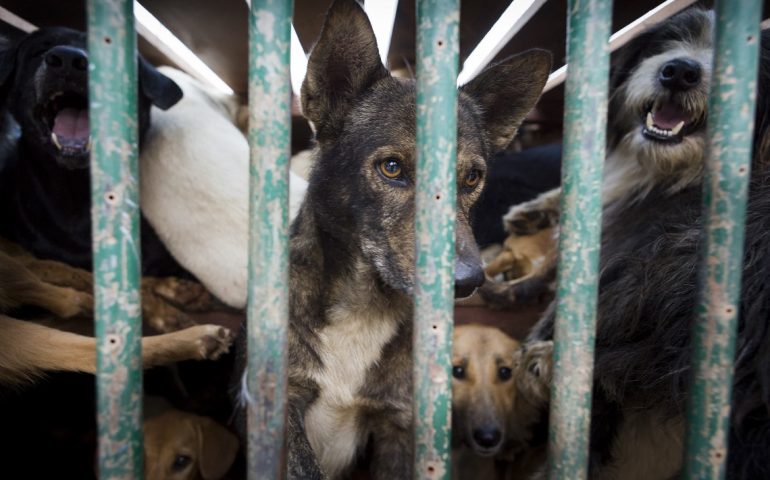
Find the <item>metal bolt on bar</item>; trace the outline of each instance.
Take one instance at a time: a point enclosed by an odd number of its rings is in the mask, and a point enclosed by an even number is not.
[[[459,0],[417,0],[417,131],[416,234],[416,267],[414,321],[414,399],[415,457],[414,478],[446,479],[450,478],[451,396],[451,358],[454,288],[456,193],[457,78],[459,42]]]
[[[292,0],[251,0],[249,21],[249,140],[251,156],[250,173],[250,223],[248,309],[248,372],[247,385],[250,401],[247,406],[248,446],[248,479],[283,479],[284,440],[287,396],[287,329],[289,313],[288,302],[288,203],[291,114],[290,55]]]
[[[758,0],[744,0],[738,9],[732,2],[721,0],[716,7],[715,57],[710,94],[707,153],[703,192],[704,244],[700,267],[700,294],[693,334],[693,367],[689,405],[684,478],[721,479],[725,477],[737,318],[739,311],[744,239],[744,227],[753,134],[762,2]]]
[[[137,93],[137,61],[132,0],[88,0],[88,22],[90,131],[93,144],[91,158],[93,261],[95,312],[95,328],[97,340],[97,384],[99,451],[99,478],[104,479],[124,479],[141,478],[143,467],[142,430],[142,397],[140,265]]]
[[[548,454],[550,479],[578,480],[587,478],[587,463],[590,427],[601,215],[601,193],[602,169],[605,153],[607,106],[609,76],[608,39],[610,33],[612,1],[608,0],[569,0],[568,5],[568,28],[567,55],[571,70],[565,85],[564,150],[562,169],[562,189],[555,331],[554,336],[554,361]]]

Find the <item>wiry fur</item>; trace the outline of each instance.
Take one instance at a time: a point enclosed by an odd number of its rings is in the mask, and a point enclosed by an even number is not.
[[[307,196],[291,230],[290,265],[288,471],[289,478],[344,478],[357,458],[367,452],[373,479],[412,478],[412,296],[414,282],[415,82],[396,79],[381,64],[373,32],[363,9],[353,0],[336,0],[329,11],[319,40],[311,54],[302,93],[303,112],[314,125],[318,142]],[[482,278],[479,256],[468,222],[469,211],[481,190],[486,162],[492,152],[511,140],[499,132],[507,131],[512,136],[523,115],[535,104],[550,69],[550,57],[546,52],[536,51],[514,57],[485,71],[459,93],[458,130],[456,251],[457,257],[456,282],[471,285],[477,275]],[[378,167],[386,159],[397,159],[402,172],[397,180],[388,180]],[[464,181],[473,169],[482,175],[481,183],[471,189]]]
[[[679,145],[653,144],[638,137],[636,130],[645,121],[637,109],[644,104],[643,93],[652,93],[638,77],[649,66],[673,52],[692,51],[699,60],[711,34],[711,15],[699,10],[689,10],[656,27],[629,45],[613,78],[615,115],[610,119],[610,173],[623,192],[605,198],[596,342],[595,382],[591,447],[592,471],[596,478],[670,478],[680,473],[683,423],[690,372],[692,322],[695,318],[697,277],[701,231],[701,173],[704,158],[702,125]],[[767,320],[770,312],[770,290],[766,287],[770,268],[770,172],[767,168],[768,90],[770,83],[770,33],[764,31],[762,38],[754,152],[747,219],[742,291],[738,332],[728,462],[728,478],[758,479],[770,476],[766,455],[770,448],[770,354],[770,333]],[[539,323],[531,338],[550,338],[554,332],[552,310]],[[705,104],[707,88],[692,92],[695,97],[687,101],[696,109]]]

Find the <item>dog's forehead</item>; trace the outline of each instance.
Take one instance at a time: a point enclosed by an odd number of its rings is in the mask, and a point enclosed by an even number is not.
[[[26,38],[21,46],[22,49],[31,50],[36,50],[42,48],[49,48],[59,45],[75,46],[86,49],[86,33],[62,27],[49,27],[40,29],[32,33]]]
[[[346,123],[346,130],[350,135],[365,139],[372,149],[388,145],[399,145],[406,150],[413,151],[416,147],[416,86],[413,80],[387,78],[377,83],[351,110]],[[457,123],[458,127],[458,159],[462,162],[475,157],[486,158],[487,152],[485,146],[486,139],[476,105],[466,95],[458,95]]]
[[[650,31],[644,40],[644,56],[649,57],[667,51],[679,48],[698,48],[707,49],[712,47],[714,15],[712,11],[706,11],[698,9],[693,9],[682,13],[669,19]]]

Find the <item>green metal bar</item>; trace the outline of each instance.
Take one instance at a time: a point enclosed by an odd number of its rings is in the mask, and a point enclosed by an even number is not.
[[[735,3],[721,0],[716,7],[715,57],[710,94],[707,153],[703,192],[704,214],[704,247],[700,270],[700,298],[693,333],[693,368],[687,430],[685,478],[720,479],[725,477],[737,318],[739,310],[744,240],[744,227],[753,133],[760,32],[759,26],[762,4],[761,0],[743,0],[738,8]]]
[[[142,396],[140,262],[137,98],[137,59],[132,0],[88,0],[89,98],[91,136],[93,143],[91,158],[93,260],[97,353],[97,384],[99,451],[99,478],[104,479],[124,479],[141,478],[143,466],[142,431]]]
[[[549,479],[579,480],[587,478],[587,467],[592,391],[601,215],[601,194],[602,168],[605,155],[607,101],[609,77],[608,42],[611,24],[611,0],[569,0],[568,5],[568,25],[567,58],[569,69],[565,87],[564,148],[562,168],[562,187],[556,317],[554,340],[554,366],[550,418],[549,451]]]
[[[248,404],[248,479],[275,479],[283,477],[284,440],[287,396],[287,329],[289,313],[288,300],[288,194],[291,121],[290,56],[290,35],[293,0],[252,0],[249,19],[249,140],[251,156],[250,173],[250,218],[248,336],[248,371],[247,386],[251,400]]]
[[[416,229],[416,266],[414,324],[414,385],[415,459],[414,478],[446,479],[450,478],[451,396],[451,358],[454,292],[456,186],[457,88],[459,37],[459,0],[417,0],[417,122]]]

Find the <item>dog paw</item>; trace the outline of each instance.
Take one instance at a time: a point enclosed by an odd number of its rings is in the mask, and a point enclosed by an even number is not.
[[[197,328],[201,328],[202,334],[197,341],[198,351],[201,359],[206,360],[215,360],[228,351],[234,339],[234,335],[232,331],[224,327],[216,325],[203,325]]]
[[[62,294],[62,301],[59,308],[55,312],[60,318],[69,318],[77,316],[89,316],[93,314],[93,298],[91,294],[66,287],[61,287]]]
[[[144,279],[146,289],[154,295],[168,302],[173,304],[186,311],[204,311],[211,310],[217,303],[214,298],[203,285],[197,282],[173,277],[167,277],[165,278],[148,278]]]
[[[554,189],[539,196],[533,200],[512,206],[507,214],[503,216],[503,222],[505,230],[510,233],[515,235],[522,236],[532,235],[540,231],[557,225],[559,220],[559,213],[560,189]]]

